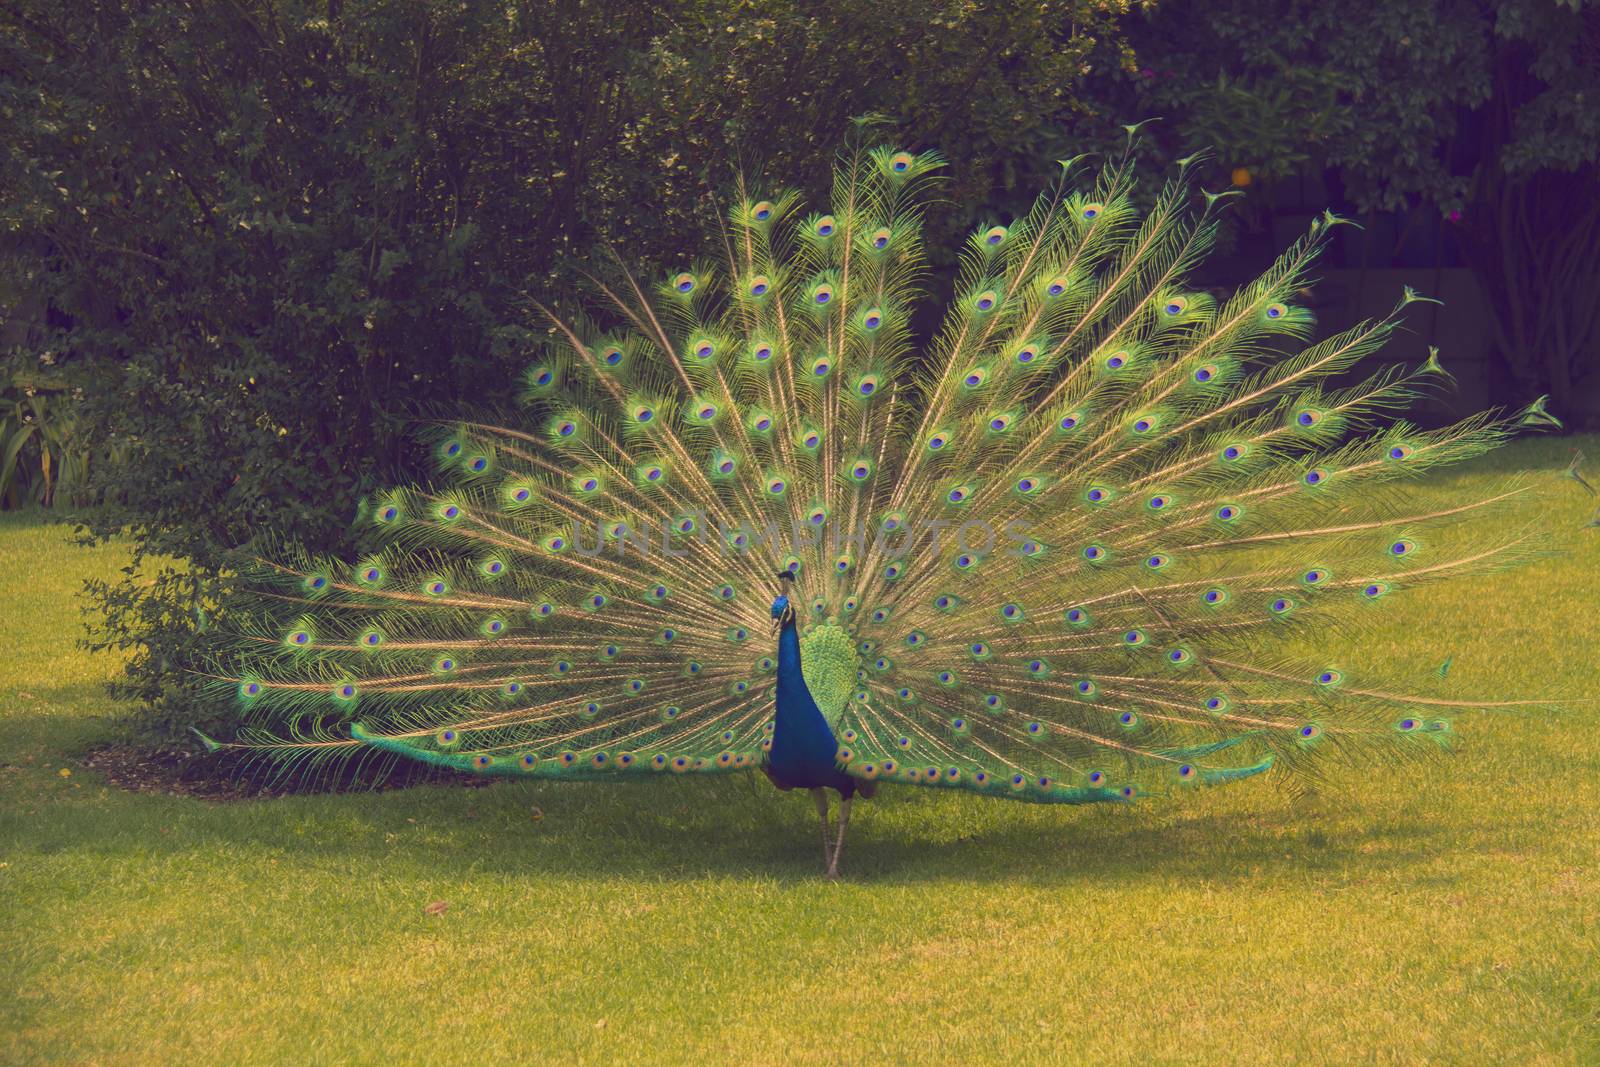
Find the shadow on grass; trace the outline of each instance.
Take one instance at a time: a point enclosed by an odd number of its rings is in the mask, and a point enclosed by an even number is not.
[[[379,864],[401,864],[412,876],[451,879],[466,871],[578,881],[595,879],[688,880],[729,877],[800,883],[817,880],[822,860],[815,815],[804,795],[774,793],[757,775],[727,778],[650,778],[633,783],[495,782],[403,764],[397,777],[344,781],[340,792],[314,792],[286,782],[269,791],[235,789],[219,764],[187,758],[157,769],[149,789],[120,777],[137,748],[104,763],[105,746],[91,747],[117,722],[106,700],[106,715],[24,717],[12,723],[55,750],[86,752],[85,763],[111,785],[157,795],[118,798],[108,809],[39,795],[25,805],[47,810],[6,820],[14,848],[41,853],[84,851],[111,859],[119,854],[268,853],[320,867],[350,867],[355,877]],[[1359,805],[1355,796],[1261,804],[1215,813],[1216,803],[1155,798],[1137,805],[1079,808],[1027,805],[913,787],[886,786],[876,800],[857,804],[844,859],[847,882],[882,885],[1003,882],[1044,887],[1158,878],[1227,886],[1275,872],[1357,882],[1433,861],[1467,834],[1477,843],[1520,832],[1506,821],[1438,827],[1420,818],[1384,818],[1368,806],[1353,820],[1338,815]],[[103,703],[96,686],[84,682],[30,695],[45,705],[97,710]],[[170,788],[169,776],[198,788]]]
[[[11,846],[23,853],[89,852],[110,862],[121,856],[175,856],[204,850],[241,862],[266,855],[359,878],[377,868],[416,879],[458,880],[466,873],[577,882],[623,878],[645,882],[736,878],[802,884],[820,879],[821,851],[815,815],[805,799],[776,794],[754,779],[686,780],[668,778],[636,783],[499,783],[478,791],[429,786],[400,793],[294,796],[216,804],[186,797],[142,798],[106,809],[88,804],[49,804],[46,819],[10,820]],[[884,789],[877,800],[857,805],[843,861],[846,883],[897,886],[1002,882],[1032,887],[1103,886],[1154,879],[1227,887],[1275,873],[1355,884],[1436,860],[1444,846],[1441,830],[1424,822],[1359,823],[1285,805],[1258,813],[1203,813],[1178,802],[1141,811],[1047,808],[906,789]]]

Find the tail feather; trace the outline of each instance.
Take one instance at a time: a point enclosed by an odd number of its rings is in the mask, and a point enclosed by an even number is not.
[[[925,277],[920,204],[941,163],[935,155],[853,146],[842,155],[827,208],[805,212],[794,193],[739,190],[721,230],[723,256],[646,281],[616,263],[583,312],[536,304],[549,334],[522,381],[523,416],[431,421],[423,431],[438,465],[435,484],[375,496],[361,516],[380,543],[354,563],[267,552],[250,575],[258,596],[235,620],[236,654],[212,672],[251,722],[297,722],[286,739],[251,730],[232,742],[291,765],[379,752],[483,774],[572,777],[749,770],[770,746],[774,661],[767,610],[777,567],[797,575],[808,633],[835,626],[854,656],[855,690],[838,720],[841,766],[862,780],[941,785],[1042,802],[1094,802],[1266,774],[1316,776],[1331,764],[1420,757],[1441,747],[1451,709],[1517,704],[1409,696],[1362,669],[1301,660],[1294,639],[1331,629],[1369,636],[1390,593],[1521,563],[1544,550],[1532,528],[1486,539],[1473,525],[1534,504],[1538,490],[1515,479],[1479,495],[1415,500],[1417,479],[1554,421],[1540,400],[1510,417],[1482,414],[1430,431],[1395,418],[1424,388],[1449,380],[1435,353],[1416,371],[1385,370],[1346,388],[1327,384],[1379,350],[1420,296],[1408,289],[1391,314],[1312,342],[1316,319],[1298,300],[1338,218],[1322,216],[1256,280],[1221,301],[1185,281],[1213,243],[1221,195],[1191,211],[1193,160],[1185,161],[1144,213],[1134,205],[1131,153],[1079,184],[1076,161],[1016,220],[979,226],[964,245],[946,321],[922,350],[910,325]]]

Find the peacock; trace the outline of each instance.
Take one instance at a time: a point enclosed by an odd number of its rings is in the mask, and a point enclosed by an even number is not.
[[[1420,294],[1406,289],[1391,314],[1317,340],[1305,296],[1319,251],[1343,219],[1325,213],[1256,280],[1225,296],[1187,282],[1214,239],[1226,194],[1196,191],[1200,157],[1184,158],[1145,202],[1135,183],[1136,134],[1119,154],[1066,160],[1025,214],[980,225],[961,246],[942,326],[915,326],[930,285],[921,232],[940,157],[860,142],[839,151],[827,207],[808,210],[794,191],[755,191],[740,178],[708,257],[650,280],[615,257],[578,300],[534,303],[543,337],[502,415],[421,419],[435,481],[371,495],[358,510],[368,553],[348,562],[278,549],[253,558],[226,652],[207,672],[219,698],[239,703],[240,731],[226,745],[284,768],[389,756],[504,778],[626,781],[761,772],[780,790],[808,789],[819,813],[826,875],[836,878],[853,801],[888,783],[1045,804],[1121,804],[1268,775],[1310,782],[1342,765],[1383,765],[1437,751],[1451,738],[1450,713],[1492,703],[1413,696],[1356,665],[1309,661],[1288,651],[1306,630],[1363,632],[1402,589],[1515,564],[1541,552],[1535,531],[1484,539],[1472,519],[1514,507],[1530,487],[1515,479],[1481,496],[1422,508],[1406,486],[1430,470],[1486,452],[1522,428],[1556,424],[1541,400],[1512,415],[1481,414],[1428,430],[1398,417],[1424,387],[1450,381],[1437,355],[1335,389],[1330,381],[1380,349]]]

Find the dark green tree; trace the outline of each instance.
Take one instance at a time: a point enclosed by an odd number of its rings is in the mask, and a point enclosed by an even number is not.
[[[1212,147],[1220,186],[1239,176],[1253,191],[1308,168],[1332,168],[1361,211],[1428,204],[1448,217],[1489,302],[1498,352],[1529,397],[1549,392],[1554,410],[1570,413],[1581,385],[1593,391],[1600,368],[1600,279],[1595,251],[1600,237],[1600,7],[1586,0],[1429,0],[1412,4],[1243,1],[1218,5],[1162,4],[1130,33],[1142,65],[1132,87],[1150,111],[1171,118],[1166,135],[1173,153]]]

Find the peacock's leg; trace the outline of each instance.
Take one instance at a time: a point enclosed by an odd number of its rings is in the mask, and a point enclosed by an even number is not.
[[[830,831],[828,811],[828,801],[825,790],[821,788],[814,788],[809,791],[818,811],[821,822],[822,844],[824,865],[831,868],[830,837]]]
[[[828,876],[833,879],[838,877],[838,863],[842,850],[852,802],[851,798],[846,797],[841,799],[839,806],[837,836],[828,865]]]

